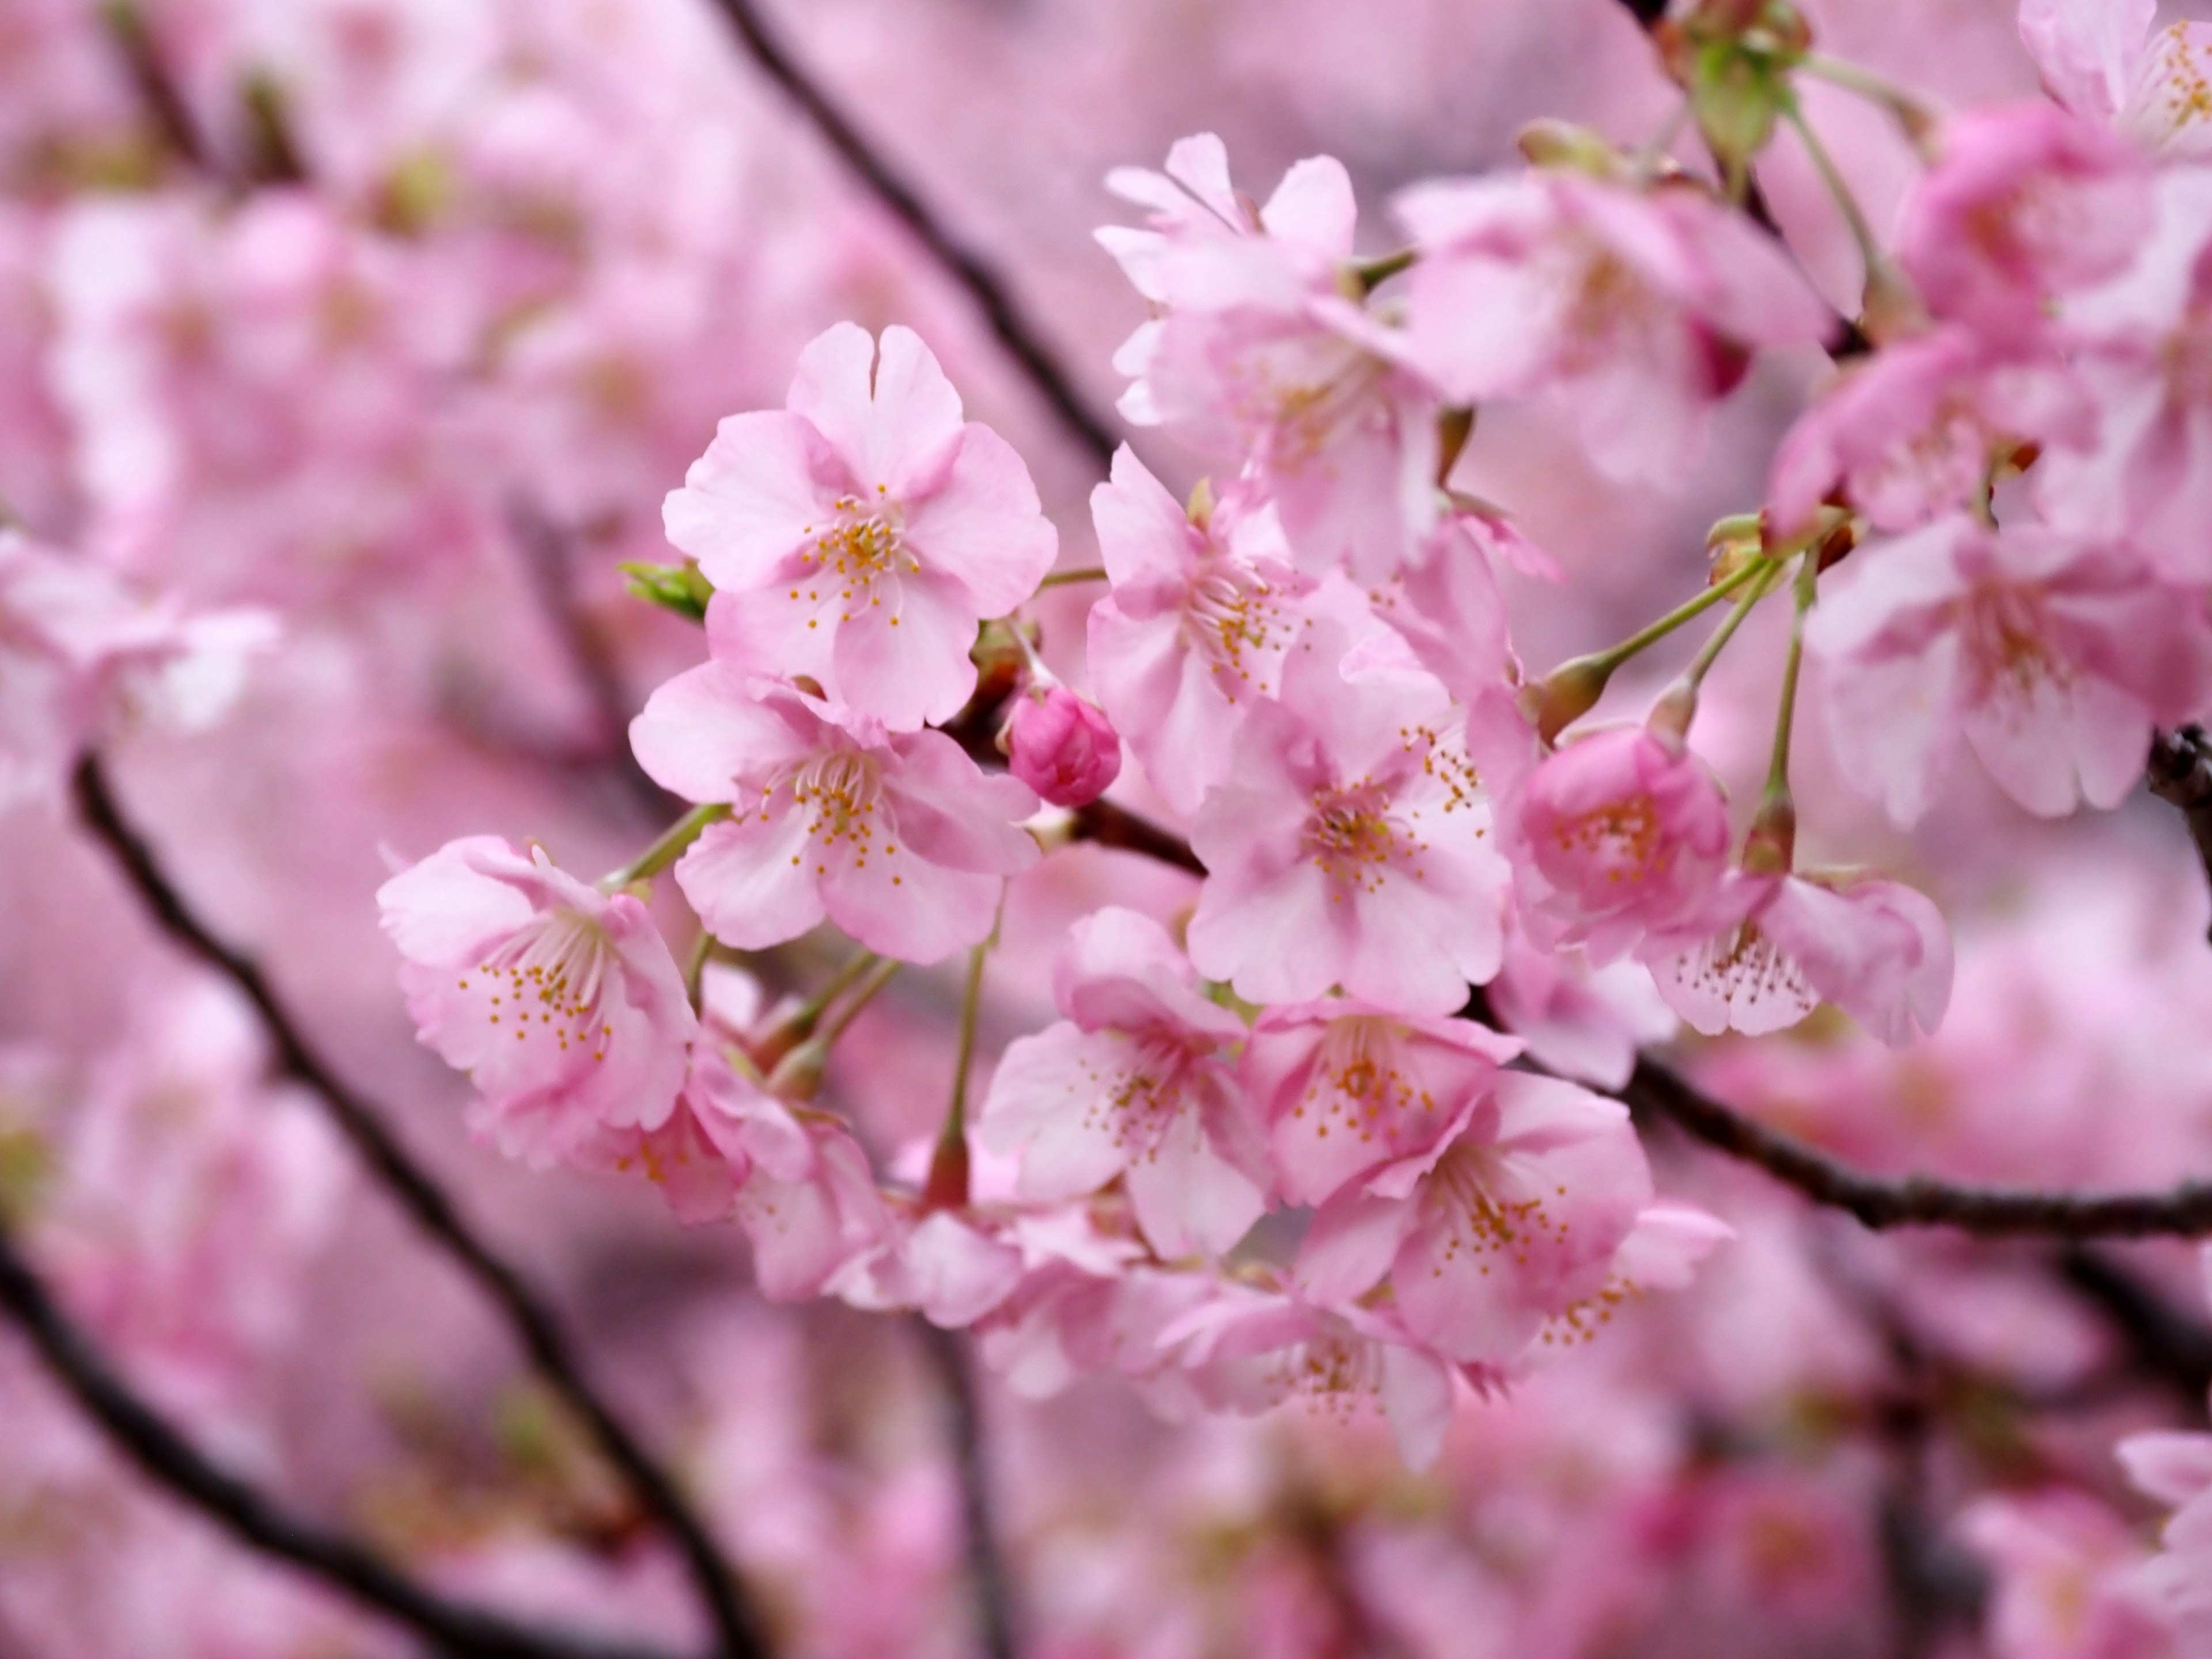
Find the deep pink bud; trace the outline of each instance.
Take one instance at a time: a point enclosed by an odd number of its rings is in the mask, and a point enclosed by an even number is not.
[[[1103,710],[1065,686],[1054,684],[1041,696],[1025,695],[1018,699],[1008,727],[1010,770],[1045,800],[1064,808],[1080,807],[1097,799],[1114,781],[1121,767],[1119,738]]]

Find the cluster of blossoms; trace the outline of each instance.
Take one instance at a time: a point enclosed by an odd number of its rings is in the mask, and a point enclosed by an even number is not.
[[[2063,100],[1911,123],[1927,155],[1893,250],[1866,241],[1866,340],[1783,442],[1764,511],[1720,532],[1707,591],[1619,647],[1529,678],[1512,647],[1498,577],[1551,566],[1498,508],[1453,486],[1480,410],[1504,399],[1561,398],[1601,470],[1663,477],[1695,455],[1709,415],[1762,349],[1837,342],[1844,323],[1722,186],[1572,131],[1532,134],[1530,167],[1402,191],[1403,253],[1358,259],[1351,179],[1329,157],[1301,162],[1255,204],[1209,134],[1109,181],[1147,221],[1099,234],[1154,314],[1121,349],[1128,419],[1180,434],[1230,470],[1180,504],[1127,446],[1092,501],[1107,595],[1089,613],[1090,703],[1042,669],[1021,611],[1053,568],[1057,541],[1018,457],[975,422],[916,335],[840,324],[805,349],[784,409],[731,416],[666,505],[666,533],[705,589],[708,660],[655,691],[631,733],[647,775],[699,808],[642,860],[592,888],[495,840],[455,842],[382,894],[422,1036],[478,1083],[483,1123],[518,1157],[647,1170],[688,1219],[736,1215],[772,1296],[833,1295],[974,1327],[1018,1379],[1117,1369],[1165,1404],[1247,1408],[1293,1394],[1380,1400],[1409,1458],[1432,1456],[1457,1383],[1488,1393],[1602,1324],[1622,1296],[1680,1283],[1728,1229],[1698,1210],[1660,1202],[1626,1109],[1566,1079],[1618,1087],[1650,1016],[1602,971],[1624,962],[1698,1030],[1779,1031],[1828,1001],[1893,1045],[1936,1028],[1951,992],[1949,933],[1926,896],[1874,872],[1800,867],[1788,757],[1805,658],[1844,772],[1907,826],[1927,810],[1961,736],[2005,792],[2040,815],[2114,804],[2140,771],[2152,729],[2200,714],[2212,689],[2197,429],[2212,425],[2192,347],[2212,195],[2191,162],[2194,105],[2161,97],[2188,41],[2140,44],[2124,106],[2078,83],[2107,21],[2094,8],[2043,6],[2023,27]],[[865,966],[988,951],[1003,895],[1071,826],[1118,775],[1121,732],[1153,806],[1184,821],[1203,882],[1171,921],[1108,905],[1073,925],[1053,981],[1060,1023],[1006,1049],[971,1132],[960,1079],[943,1138],[914,1186],[881,1185],[847,1126],[809,1105]],[[1745,833],[1690,738],[1704,676],[1747,615],[1780,592],[1796,602],[1771,774]],[[828,921],[868,953],[825,997],[769,1014],[720,955],[780,945]],[[1620,664],[1723,599],[1728,618],[1641,723],[1578,726]],[[668,864],[706,935],[689,992],[641,885]],[[1723,52],[1776,50],[1730,8],[1696,7],[1679,25]],[[978,766],[1007,676],[1009,773]]]
[[[1871,1239],[1644,1136],[1620,1099],[1650,1053],[1853,1164],[2062,1190],[2160,1187],[2212,1154],[2212,957],[2174,893],[2201,882],[2116,819],[2157,733],[2212,713],[2212,35],[2137,0],[2027,0],[2009,17],[2045,95],[1954,111],[1821,52],[1786,0],[1679,0],[1650,35],[1680,108],[1641,149],[1541,122],[1496,172],[1396,185],[1363,228],[1352,185],[1375,159],[1299,161],[1261,202],[1205,133],[1105,180],[1123,219],[1097,235],[1144,320],[1114,356],[1129,434],[1081,509],[895,240],[757,149],[752,92],[703,4],[444,0],[27,0],[1,37],[0,205],[0,1208],[83,1324],[192,1436],[252,1476],[346,1483],[374,1536],[453,1589],[564,1622],[682,1625],[683,1593],[600,1470],[514,1400],[495,1459],[408,1392],[491,1400],[489,1358],[385,1384],[394,1252],[352,1212],[337,1146],[207,984],[126,973],[106,867],[57,825],[71,769],[94,755],[183,822],[151,839],[228,937],[268,947],[279,1000],[380,1000],[410,1062],[363,896],[372,882],[416,1034],[472,1088],[469,1130],[523,1168],[485,1212],[687,1283],[688,1486],[799,1652],[959,1651],[955,1479],[913,1413],[896,1311],[956,1331],[1066,1444],[1016,1452],[1041,1649],[1178,1655],[1234,1644],[1296,1654],[1874,1653],[1885,1554],[1970,1560],[1991,1659],[2162,1659],[2212,1650],[2212,1442],[2127,1414],[2047,1431],[2114,1395],[2112,1340],[2065,1290],[2138,1264]],[[148,1504],[3,1340],[0,1478],[0,1648],[287,1659],[375,1642],[312,1593],[208,1560],[210,1540]],[[1702,584],[1615,644],[1553,664],[1552,641],[1618,607],[1532,467],[1645,501],[1729,449],[1782,387],[1755,495],[1711,532]],[[312,1398],[351,1359],[379,1395],[327,1462],[270,1377],[319,1298],[331,1349],[283,1390]],[[1839,136],[1856,115],[1911,172],[1887,235]],[[698,1268],[738,1234],[767,1310]]]

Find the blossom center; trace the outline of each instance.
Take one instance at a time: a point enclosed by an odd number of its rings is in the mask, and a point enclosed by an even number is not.
[[[848,842],[860,865],[875,848],[878,813],[883,799],[878,764],[867,755],[841,748],[814,757],[800,767],[791,781],[793,799],[799,809],[809,814],[809,838],[824,848]],[[887,842],[881,850],[888,854],[896,849]]]
[[[1189,587],[1185,606],[1198,649],[1208,661],[1211,674],[1249,684],[1253,682],[1255,665],[1247,664],[1248,654],[1261,653],[1285,638],[1289,631],[1275,603],[1273,588],[1255,573],[1226,558],[1214,557],[1202,562]],[[1229,702],[1237,701],[1237,686],[1225,683],[1219,687]]]
[[[804,532],[811,539],[800,553],[801,562],[816,568],[814,580],[834,586],[845,607],[840,620],[852,621],[860,607],[881,605],[876,586],[886,578],[918,574],[922,567],[904,539],[902,516],[898,506],[886,498],[884,486],[877,485],[878,500],[872,505],[853,495],[842,495],[834,501],[832,521],[825,526],[808,526]],[[812,587],[805,595],[810,602],[821,599],[821,587]],[[790,597],[797,599],[800,591],[794,586]]]
[[[1964,626],[1967,659],[1972,666],[1976,701],[2011,704],[2021,710],[2047,693],[2066,695],[2076,678],[2075,665],[2057,649],[2039,596],[2020,588],[1985,587],[1973,597]]]
[[[478,977],[488,982],[488,1021],[522,1042],[553,1038],[561,1052],[574,1048],[589,1052],[594,1061],[603,1061],[612,1026],[601,1018],[601,1007],[613,946],[601,926],[577,912],[565,909],[552,912],[538,926],[514,933],[459,982],[465,993]]]

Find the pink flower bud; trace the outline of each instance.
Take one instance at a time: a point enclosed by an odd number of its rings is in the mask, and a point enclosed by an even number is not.
[[[1103,710],[1062,685],[1054,684],[1042,697],[1027,694],[1018,699],[1008,727],[1010,770],[1045,800],[1063,807],[1076,808],[1096,799],[1114,781],[1121,767],[1119,738]]]

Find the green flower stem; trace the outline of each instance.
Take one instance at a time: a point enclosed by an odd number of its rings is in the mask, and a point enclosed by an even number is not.
[[[1581,659],[1596,672],[1608,675],[1624,663],[1745,586],[1755,576],[1773,568],[1769,562],[1756,558],[1612,647]]]
[[[695,807],[678,821],[629,864],[600,878],[598,885],[603,892],[614,893],[636,881],[650,878],[675,862],[708,826],[729,816],[732,808],[724,804],[708,804]]]
[[[1802,662],[1805,620],[1816,596],[1818,568],[1816,553],[1808,552],[1801,561],[1796,584],[1796,606],[1790,643],[1784,667],[1766,793],[1770,799],[1787,795],[1790,754]]]
[[[1038,591],[1088,582],[1109,580],[1108,572],[1103,568],[1091,567],[1048,574],[1038,582]]]
[[[925,1208],[962,1207],[969,1202],[969,1154],[966,1134],[967,1095],[979,1018],[981,983],[988,953],[996,939],[994,934],[972,949],[963,992],[950,1101],[944,1124],[933,1152],[923,1198]]]

